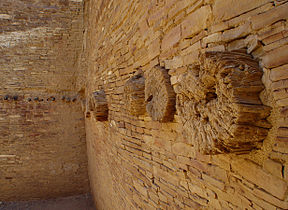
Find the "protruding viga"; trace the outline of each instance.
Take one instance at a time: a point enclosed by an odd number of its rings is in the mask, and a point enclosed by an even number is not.
[[[94,118],[98,121],[107,121],[108,117],[108,106],[106,98],[106,94],[105,94],[104,90],[99,90],[101,91],[97,91],[93,92],[87,103],[88,103],[87,106],[86,117],[90,117],[90,112]]]
[[[132,77],[125,83],[124,88],[124,94],[125,106],[127,107],[127,111],[133,116],[137,116],[145,114],[145,79],[142,72],[139,72],[138,74]]]
[[[177,97],[177,110],[183,124],[185,138],[200,151],[205,154],[211,154],[235,152],[246,152],[258,147],[267,135],[270,126],[266,119],[270,112],[270,108],[263,105],[259,97],[259,93],[265,88],[261,81],[262,71],[259,67],[258,62],[252,59],[249,55],[238,52],[212,52],[201,55],[199,65],[192,66],[182,78],[179,85],[176,87]]]
[[[175,93],[172,86],[170,82],[170,77],[166,69],[159,67],[161,66],[156,66],[149,71],[146,76],[145,85],[145,93],[146,109],[147,111],[154,121],[167,122],[173,120],[175,111]]]

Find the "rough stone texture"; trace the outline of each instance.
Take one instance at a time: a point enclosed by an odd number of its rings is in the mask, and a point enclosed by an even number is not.
[[[30,174],[28,184],[19,184],[17,189],[25,189],[24,197],[35,197],[35,193],[53,196],[57,188],[60,194],[67,191],[68,182],[73,189],[79,189],[77,179],[85,180],[83,173],[76,173],[79,177],[74,180],[76,167],[65,167],[61,158],[67,157],[70,162],[77,156],[84,164],[78,164],[85,168],[83,151],[75,144],[63,147],[63,142],[77,142],[84,124],[79,125],[63,124],[64,119],[82,121],[80,112],[75,113],[63,105],[71,106],[80,111],[81,96],[85,96],[87,101],[95,90],[104,89],[109,107],[109,116],[107,121],[96,121],[93,117],[85,118],[85,124],[90,182],[97,209],[288,209],[287,195],[288,171],[288,89],[287,74],[283,73],[287,65],[287,1],[261,0],[250,1],[222,0],[164,0],[137,1],[131,0],[94,0],[84,1],[84,28],[79,27],[80,0],[62,1],[1,1],[1,25],[5,26],[1,38],[1,69],[0,73],[3,104],[16,103],[15,95],[34,98],[29,103],[35,106],[44,98],[57,98],[50,111],[59,106],[64,108],[46,117],[48,111],[44,110],[44,119],[53,125],[45,132],[36,119],[33,127],[25,126],[29,131],[29,149],[25,140],[17,152],[24,150],[29,151],[29,155],[24,155],[14,160],[15,154],[9,152],[1,153],[4,163],[0,165],[5,168],[12,161],[19,161],[10,168],[16,179],[4,179],[4,191],[6,196],[16,195],[15,180],[23,180],[23,174]],[[142,69],[146,79],[151,69],[163,67],[168,71],[173,89],[177,92],[177,87],[185,85],[183,78],[199,63],[199,54],[216,51],[226,52],[234,50],[249,54],[254,58],[244,69],[258,61],[263,74],[261,79],[264,85],[260,91],[259,80],[262,74],[251,74],[259,88],[246,90],[245,94],[253,92],[250,96],[238,99],[249,99],[249,104],[257,104],[271,107],[270,117],[257,125],[258,128],[270,128],[264,140],[257,137],[257,149],[244,153],[202,154],[183,133],[185,125],[177,111],[172,116],[170,121],[165,123],[153,120],[146,114],[135,117],[126,111],[124,85],[138,69]],[[16,120],[18,114],[3,117],[2,130],[5,136],[13,134],[18,135],[19,125]],[[54,164],[59,163],[59,168],[54,176],[47,175],[47,160],[41,160],[38,165],[31,153],[41,151]],[[238,116],[239,112],[223,114],[222,119],[231,116],[244,121],[260,115],[264,119],[268,113],[263,109],[252,110],[253,115]],[[66,141],[58,138],[46,138],[44,134],[51,135],[57,127],[62,127]],[[39,166],[36,168],[28,167],[28,173],[18,173],[18,166],[22,163]],[[55,147],[59,149],[77,151],[77,153],[55,152]],[[6,144],[14,148],[10,142],[5,139],[3,148],[7,148]],[[199,87],[192,83],[190,87],[200,92]],[[64,169],[68,169],[67,175],[59,176]],[[160,79],[154,83],[153,88],[162,83]],[[73,99],[78,93],[76,104],[72,105]],[[80,129],[76,135],[68,131]],[[228,91],[230,86],[226,86],[221,89]],[[249,79],[249,72],[242,77]],[[25,22],[27,29],[21,30]],[[208,57],[205,63],[214,59]],[[239,75],[235,81],[242,81]],[[256,139],[244,139],[250,142]],[[30,188],[34,192],[27,193]],[[30,115],[25,112],[28,120]],[[206,132],[200,132],[204,137]],[[213,99],[211,93],[208,98]],[[13,114],[15,109],[10,109]]]
[[[211,16],[211,10],[210,6],[207,5],[200,8],[186,17],[183,21],[181,25],[182,29],[182,38],[185,38],[190,37],[195,34],[202,30],[202,29],[207,27],[207,24],[208,20],[210,14]]]
[[[281,53],[287,43],[287,21],[282,8],[287,7],[287,1],[257,0],[253,1],[219,0],[200,1],[192,0],[142,1],[124,0],[99,1],[91,0],[85,5],[86,48],[83,52],[87,59],[87,75],[77,82],[91,92],[96,88],[103,87],[109,104],[109,118],[107,122],[94,122],[91,117],[86,119],[86,131],[87,137],[90,181],[97,208],[102,209],[281,209],[287,209],[287,173],[288,149],[287,138],[288,108],[287,75],[285,70],[287,66],[285,55]],[[204,92],[196,83],[184,83],[183,77],[188,74],[193,78],[195,73],[191,72],[199,62],[198,55],[213,51],[237,50],[243,55],[244,70],[239,77],[232,73],[235,83],[254,80],[256,87],[247,89],[238,99],[242,101],[249,101],[244,110],[237,105],[236,98],[229,97],[229,103],[223,103],[220,110],[209,110],[201,115],[219,116],[217,120],[229,125],[238,120],[242,121],[257,122],[256,128],[249,131],[264,130],[263,136],[259,133],[249,138],[245,132],[244,142],[257,142],[257,148],[250,151],[250,145],[244,153],[202,154],[182,132],[186,125],[181,119],[179,112],[175,112],[173,121],[163,123],[152,120],[148,114],[134,116],[126,112],[124,84],[138,69],[142,69],[147,82],[149,71],[155,67],[160,66],[168,70],[172,86],[177,93],[177,85],[189,87],[192,95]],[[229,86],[222,86],[217,96],[229,92]],[[206,65],[213,63],[213,57],[207,57]],[[252,111],[252,114],[239,114],[244,111]],[[250,66],[255,67],[255,73],[249,71]],[[191,129],[190,134],[196,133],[198,129]],[[200,133],[206,138],[207,130]],[[236,136],[230,140],[238,143]],[[230,94],[237,95],[235,91]],[[264,87],[260,82],[261,77]]]
[[[148,113],[154,121],[167,122],[173,120],[175,111],[175,93],[170,82],[170,77],[166,69],[156,66],[151,69],[146,75],[145,86],[145,95],[146,109]]]
[[[203,55],[200,63],[192,67],[187,73],[182,76],[180,83],[176,86],[177,100],[177,110],[183,124],[183,128],[185,137],[193,146],[201,152],[207,154],[234,152],[246,152],[257,147],[258,143],[263,141],[267,135],[269,126],[268,122],[264,119],[270,114],[270,108],[263,105],[259,98],[259,94],[264,88],[261,80],[262,72],[258,65],[258,62],[254,60],[248,55],[236,52],[211,52]]]
[[[128,113],[129,113],[134,116],[137,116],[145,114],[146,110],[145,105],[145,79],[142,72],[132,77],[125,83],[124,88],[124,101],[126,105]]]
[[[85,136],[84,117],[81,108],[81,95],[76,91],[74,86],[77,66],[77,60],[81,50],[82,30],[82,1],[42,0],[38,1],[24,0],[0,0],[0,7],[0,134],[0,201],[11,200],[19,200],[47,198],[85,193],[89,190]]]
[[[270,1],[268,0],[255,0],[251,2],[252,1],[246,0],[239,1],[235,0],[224,0],[226,1],[219,0],[215,0],[215,3],[213,7],[213,13],[214,17],[217,22],[223,20],[221,21],[226,20],[239,15],[243,13],[247,12],[256,8]]]

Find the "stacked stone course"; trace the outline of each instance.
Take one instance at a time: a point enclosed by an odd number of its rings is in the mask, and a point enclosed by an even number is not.
[[[90,0],[85,3],[85,50],[81,56],[86,57],[87,75],[79,77],[78,86],[85,86],[87,94],[98,88],[103,87],[106,93],[109,112],[108,122],[96,122],[91,119],[86,119],[86,128],[88,151],[90,181],[96,204],[99,209],[271,209],[287,209],[288,166],[287,121],[287,65],[288,61],[287,32],[288,2],[268,0],[224,0],[156,0],[146,1],[120,0],[100,1]],[[141,68],[144,72],[145,80],[149,79],[149,71],[158,66],[167,70],[177,98],[180,94],[176,90],[181,86],[192,87],[196,84],[185,83],[185,74],[194,69],[202,55],[209,52],[230,52],[232,51],[249,55],[257,65],[260,73],[255,80],[254,92],[251,96],[259,107],[258,127],[267,130],[257,141],[257,147],[248,147],[244,154],[202,154],[192,142],[190,137],[185,136],[183,130],[186,122],[182,122],[178,107],[172,121],[164,122],[154,121],[148,113],[135,116],[126,111],[124,84]],[[187,132],[191,135],[196,132],[192,129]],[[205,131],[198,134],[205,138]],[[216,119],[220,121],[225,120],[218,116]],[[249,114],[242,120],[249,120]],[[207,110],[205,114],[213,114]],[[247,141],[253,140],[254,135]],[[233,116],[236,113],[227,113]],[[210,98],[214,99],[213,93]]]
[[[9,201],[48,198],[87,193],[89,189],[87,169],[84,116],[81,107],[81,95],[76,91],[75,86],[77,63],[82,47],[82,34],[83,18],[82,1],[58,0],[0,0],[0,7],[0,149],[0,201]]]
[[[8,200],[55,197],[87,192],[88,188],[85,136],[87,141],[88,165],[90,182],[96,206],[100,209],[288,209],[288,72],[288,53],[287,36],[288,0],[154,0],[146,1],[124,0],[42,0],[38,1],[22,0],[1,0],[0,5],[0,160],[0,200]]]

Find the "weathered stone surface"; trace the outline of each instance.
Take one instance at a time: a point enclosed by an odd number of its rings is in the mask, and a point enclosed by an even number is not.
[[[244,23],[244,24],[232,29],[228,30],[227,30],[222,34],[221,41],[228,41],[245,36],[246,35],[251,31],[250,23],[248,22]]]
[[[199,65],[191,68],[183,77],[176,89],[177,97],[177,110],[183,122],[185,137],[199,150],[205,154],[209,154],[233,152],[245,152],[257,147],[257,144],[262,141],[266,136],[269,129],[261,124],[269,114],[270,107],[263,106],[259,98],[260,91],[264,88],[261,80],[262,72],[258,65],[257,61],[253,60],[249,55],[235,52],[211,52],[202,56]]]
[[[286,65],[281,61],[276,68],[264,66],[263,74],[255,60],[262,62],[266,55],[272,56],[269,62],[277,62],[285,57],[283,51],[273,55],[273,51],[287,44],[287,20],[274,14],[267,18],[265,14],[272,14],[269,10],[276,10],[287,1],[257,0],[202,0],[179,0],[137,1],[119,0],[103,1],[85,1],[87,18],[85,29],[87,33],[85,59],[88,67],[86,88],[91,92],[95,87],[104,87],[109,100],[109,123],[93,123],[92,119],[86,121],[90,178],[95,200],[99,209],[258,209],[287,209],[287,196],[284,192],[287,185],[287,165],[288,149],[286,128],[288,120],[286,111],[288,103]],[[149,113],[136,117],[126,112],[127,104],[122,96],[125,92],[124,85],[138,67],[142,69],[146,79],[155,79],[154,84],[160,85],[163,81],[153,75],[149,77],[149,70],[155,66],[160,66],[169,69],[170,80],[178,98],[184,103],[179,106],[184,111],[175,110],[173,122],[164,122],[154,121]],[[195,71],[195,64],[199,63],[199,54],[211,51],[226,51],[238,51],[213,57],[206,56],[206,60],[199,71]],[[246,164],[241,168],[234,165],[233,161],[242,160],[243,156],[256,162],[258,166]],[[163,103],[157,106],[161,112],[165,110]],[[178,90],[185,81],[189,81],[183,89]],[[219,140],[222,144],[214,144],[213,139]],[[212,144],[205,138],[211,136]],[[199,149],[209,154],[200,154]],[[159,96],[162,101],[167,96]],[[277,193],[275,185],[280,185]],[[245,53],[251,53],[254,59]],[[271,106],[273,110],[265,106],[263,104]],[[156,90],[157,94],[161,95],[161,91]],[[195,103],[197,96],[200,103]],[[257,25],[260,29],[252,29]],[[261,15],[264,20],[258,19]]]
[[[256,0],[252,1],[248,0],[240,0],[242,1],[234,0],[224,0],[226,1],[220,0],[216,0],[213,7],[213,14],[216,21],[218,22],[222,20],[226,20],[239,15],[257,7],[269,2],[269,0]]]
[[[263,171],[259,166],[252,162],[247,160],[234,160],[231,165],[233,170],[238,173],[245,178],[260,187],[269,192],[276,197],[280,199],[284,199],[286,191],[287,191],[287,183],[281,179],[280,179],[269,174]]]
[[[132,77],[125,83],[124,88],[124,99],[127,109],[128,113],[132,115],[137,116],[145,114],[146,110],[145,109],[145,79],[143,75],[143,72]]]
[[[199,32],[204,28],[206,28],[208,21],[209,15],[211,14],[211,10],[210,6],[204,6],[202,7],[194,12],[193,12],[188,16],[185,18],[181,25],[182,29],[182,38],[190,37],[190,36],[195,34]]]
[[[171,29],[163,38],[161,46],[161,50],[163,51],[167,50],[172,47],[178,42],[180,41],[181,36],[181,32],[180,25],[176,26],[176,27]]]
[[[266,159],[268,160],[264,161],[263,168],[270,173],[280,178],[282,178],[282,164],[278,162],[274,161],[270,159]]]
[[[288,45],[285,45],[283,46],[271,51],[264,56],[262,61],[264,66],[268,68],[271,68],[276,67],[281,65],[286,64],[288,63]]]
[[[174,57],[174,58],[170,60],[166,60],[164,61],[165,65],[165,68],[168,69],[175,69],[183,66],[183,57],[179,57],[181,56],[177,57]]]
[[[0,69],[1,90],[0,97],[0,171],[5,168],[4,175],[0,177],[0,195],[10,196],[12,191],[26,191],[26,198],[33,193],[47,195],[73,189],[79,190],[84,169],[85,129],[89,163],[90,181],[97,209],[268,209],[287,208],[287,162],[288,158],[287,124],[288,86],[284,55],[274,50],[287,45],[287,15],[279,10],[288,1],[208,0],[159,0],[147,1],[113,0],[86,1],[78,0],[33,1],[29,0],[0,0],[0,28]],[[134,75],[135,69],[142,69],[146,77],[154,66],[169,68],[170,81],[175,90],[189,80],[183,91],[178,94],[184,102],[182,113],[175,111],[173,123],[155,121],[147,114],[135,116],[128,112],[125,87],[127,81]],[[104,87],[109,105],[109,123],[95,123],[94,119],[83,118],[78,102],[84,100],[79,96],[74,103],[74,88],[80,90],[78,94],[84,97],[100,87]],[[211,134],[227,143],[231,153],[213,155],[200,153],[194,142],[204,145],[210,141],[202,140]],[[271,56],[269,62],[279,63],[271,69],[265,66],[263,75],[250,59],[246,52],[261,62],[266,55]],[[197,57],[201,53],[212,51],[227,51],[238,50],[225,56],[207,57],[205,62]],[[39,90],[51,93],[65,91],[64,95],[54,94],[55,101],[38,94]],[[273,109],[267,123],[268,108],[263,106],[258,96],[261,91],[260,98]],[[244,157],[257,163],[238,165]],[[26,93],[33,91],[36,95],[21,97],[22,90]],[[204,63],[197,74],[194,65],[200,62]],[[202,102],[190,107],[189,101],[196,101],[195,96]],[[262,144],[260,136],[271,127]],[[257,149],[245,154],[236,154],[250,151],[252,142]],[[14,151],[23,151],[24,156],[17,156]],[[163,83],[156,77],[155,86]],[[221,147],[213,153],[224,153]],[[91,97],[91,110],[95,105]],[[26,182],[32,177],[36,182]],[[83,16],[85,25],[80,27]],[[141,108],[145,103],[133,106]],[[161,102],[167,97],[159,96]],[[9,149],[2,152],[3,145]],[[236,126],[243,128],[238,133]],[[84,3],[84,14],[80,8]],[[240,61],[245,65],[234,65]],[[265,86],[259,85],[261,78]],[[163,103],[158,106],[161,113]],[[21,171],[15,166],[22,165]],[[56,186],[64,186],[60,191]],[[30,178],[26,178],[26,174],[31,174]],[[190,117],[193,112],[197,117]],[[25,30],[20,29],[25,24]]]
[[[253,17],[251,19],[253,29],[259,29],[265,26],[271,25],[272,24],[280,20],[288,18],[288,12],[287,14],[288,7],[288,3],[286,3],[284,4],[279,6],[266,12]]]
[[[145,76],[146,77],[145,84],[145,100],[147,104],[146,109],[149,114],[152,118],[152,119],[156,121],[165,122],[173,120],[174,116],[175,108],[175,94],[170,82],[170,77],[166,69],[156,66],[151,69]]]

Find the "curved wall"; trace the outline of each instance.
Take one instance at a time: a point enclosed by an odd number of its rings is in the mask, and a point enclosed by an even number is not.
[[[107,96],[109,111],[108,122],[97,122],[92,118],[86,119],[86,129],[87,137],[90,181],[97,207],[101,209],[133,209],[137,208],[148,209],[198,209],[202,208],[231,209],[287,209],[288,156],[287,133],[287,65],[288,61],[287,30],[287,1],[272,1],[268,0],[244,1],[229,0],[189,1],[184,0],[150,1],[117,0],[103,1],[89,0],[85,6],[86,50],[88,70],[86,84],[88,94],[103,88]],[[267,120],[271,126],[267,136],[257,148],[243,154],[232,153],[213,155],[204,155],[198,152],[189,139],[184,136],[182,130],[184,126],[176,112],[173,122],[161,123],[152,120],[148,115],[133,116],[128,113],[123,98],[124,83],[140,69],[145,73],[155,66],[160,65],[169,71],[171,83],[175,90],[183,81],[183,76],[198,60],[199,54],[209,51],[232,51],[234,50],[250,54],[258,61],[263,71],[262,81],[265,87],[259,97],[264,105],[271,107],[271,113]]]

